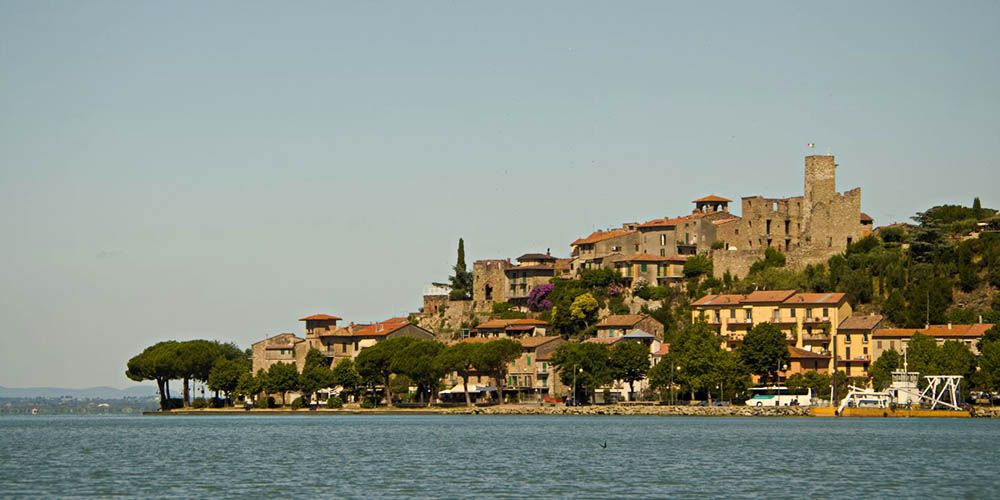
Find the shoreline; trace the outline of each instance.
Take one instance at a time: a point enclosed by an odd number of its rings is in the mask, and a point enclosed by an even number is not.
[[[180,409],[163,412],[159,411],[143,412],[144,416],[328,416],[386,415],[455,415],[512,416],[651,416],[674,417],[738,417],[742,418],[765,417],[807,417],[824,418],[811,413],[811,407],[758,407],[738,406],[716,407],[640,405],[611,405],[571,407],[559,406],[506,405],[487,407],[427,408],[384,408],[366,409],[356,408],[301,410],[281,409],[258,409],[246,410],[233,408],[215,409]],[[1000,407],[974,408],[970,416],[974,418],[1000,418]],[[925,415],[931,418],[938,417],[934,415]]]

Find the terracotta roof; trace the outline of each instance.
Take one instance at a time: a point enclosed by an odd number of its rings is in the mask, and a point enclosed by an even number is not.
[[[524,348],[536,348],[547,343],[560,339],[562,338],[558,336],[537,336],[533,337],[525,337],[517,340]]]
[[[709,306],[732,305],[739,305],[745,297],[743,295],[733,294],[710,294],[700,298],[692,303],[692,306]]]
[[[729,218],[721,219],[711,221],[713,225],[719,225],[740,220],[738,217],[733,217]]]
[[[796,293],[794,290],[784,290],[762,291],[758,290],[746,295],[742,302],[747,303],[766,303],[783,302]]]
[[[407,318],[397,317],[384,321],[368,325],[354,325],[352,336],[384,336],[410,324]]]
[[[713,202],[722,202],[727,203],[732,201],[732,200],[722,197],[713,194],[713,195],[706,196],[693,201],[694,203]]]
[[[874,219],[869,215],[861,211],[860,216],[860,221],[863,222],[870,222],[870,223],[874,222]]]
[[[265,343],[265,346],[282,345],[293,345],[304,341],[304,339],[297,337],[294,333],[284,332],[264,339],[253,344],[254,345],[261,343]]]
[[[672,256],[661,256],[646,254],[637,254],[628,256],[622,255],[612,258],[612,262],[672,262],[683,263],[687,261],[687,256],[682,256],[678,255]]]
[[[337,316],[323,314],[312,314],[314,315],[307,316],[299,319],[299,321],[310,321],[331,320],[339,320],[343,319]]]
[[[551,361],[555,352],[555,350],[551,350],[537,355],[536,361]]]
[[[624,339],[621,337],[593,337],[585,340],[584,343],[595,343],[599,344],[610,345],[618,342]]]
[[[646,315],[629,315],[612,315],[605,318],[598,323],[597,323],[596,327],[600,328],[603,327],[631,327],[650,316]]]
[[[862,330],[869,331],[875,329],[883,321],[883,316],[878,314],[871,315],[863,315],[851,316],[842,321],[838,327],[838,330]]]
[[[830,356],[818,353],[816,353],[803,349],[798,348],[793,346],[788,346],[789,355],[791,359],[830,359]]]
[[[783,302],[789,304],[837,304],[845,300],[846,296],[844,293],[796,293]]]
[[[686,222],[704,217],[705,214],[698,213],[689,215],[671,218],[660,218],[651,220],[639,225],[638,228],[674,227],[685,222]]]
[[[265,345],[265,350],[279,350],[294,349],[294,344],[273,344],[269,345]]]
[[[918,332],[925,335],[941,338],[952,337],[982,337],[986,331],[993,327],[993,324],[986,323],[978,324],[931,325],[929,328],[913,329],[878,329],[873,333],[873,337],[877,337],[884,338],[888,337],[897,338],[907,338]]]
[[[660,347],[657,351],[653,353],[653,356],[660,357],[664,356],[668,354],[669,354],[670,348],[670,344],[666,343],[662,343]]]
[[[527,253],[515,259],[519,261],[533,260],[537,260],[554,261],[558,259],[548,254],[534,253]]]
[[[473,330],[490,329],[505,329],[514,325],[526,326],[543,327],[547,325],[545,321],[530,319],[491,319],[476,326]]]
[[[480,337],[466,337],[468,338],[461,339],[457,341],[453,342],[453,344],[462,343],[483,343],[488,342],[495,339],[494,338]]]
[[[596,243],[602,241],[635,233],[638,231],[622,229],[613,229],[615,230],[601,231],[597,231],[584,238],[578,239],[571,243],[571,246]]]

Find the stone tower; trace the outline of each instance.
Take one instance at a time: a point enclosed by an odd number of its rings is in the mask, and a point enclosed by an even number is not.
[[[804,196],[807,202],[826,202],[832,200],[836,195],[836,165],[834,156],[830,155],[814,155],[805,157]]]

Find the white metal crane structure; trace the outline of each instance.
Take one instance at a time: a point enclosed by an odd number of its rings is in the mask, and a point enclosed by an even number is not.
[[[936,409],[940,406],[956,410],[960,410],[958,394],[960,383],[963,377],[958,375],[932,375],[923,377],[929,382],[927,386],[921,394],[921,402],[930,406],[930,409]]]

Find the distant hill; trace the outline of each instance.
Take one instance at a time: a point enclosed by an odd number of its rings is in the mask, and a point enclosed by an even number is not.
[[[0,398],[52,398],[69,397],[81,399],[120,399],[128,397],[153,397],[158,393],[154,385],[138,385],[124,389],[119,389],[105,386],[79,389],[48,387],[13,388],[0,386]]]

